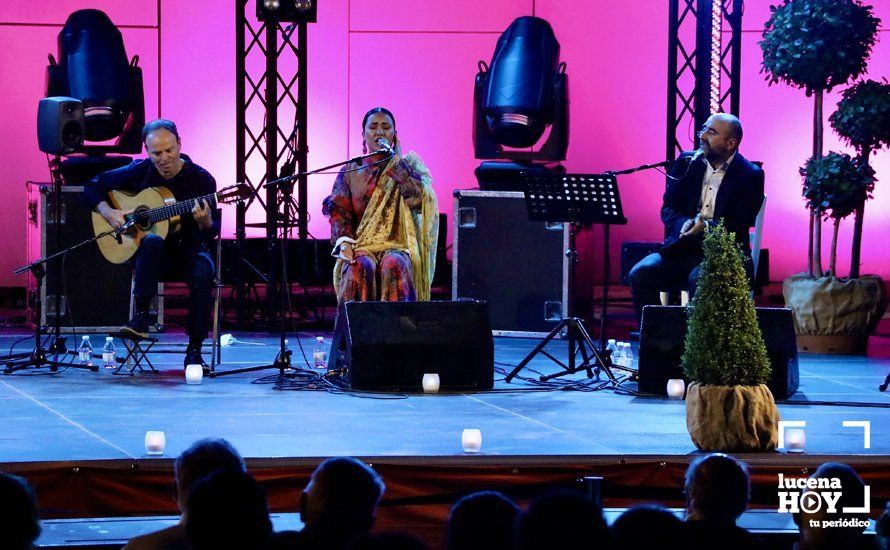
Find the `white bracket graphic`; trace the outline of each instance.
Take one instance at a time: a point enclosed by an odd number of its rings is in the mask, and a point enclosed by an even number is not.
[[[870,421],[852,421],[848,420],[843,422],[843,427],[859,427],[863,428],[864,436],[864,445],[863,445],[865,449],[870,449]]]

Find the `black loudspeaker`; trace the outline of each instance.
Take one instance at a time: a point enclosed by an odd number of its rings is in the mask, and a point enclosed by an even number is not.
[[[422,376],[426,373],[438,373],[442,390],[483,390],[493,388],[493,342],[486,303],[458,300],[454,302],[350,302],[340,306],[331,349],[331,368],[344,372],[351,388],[361,390],[421,391]]]
[[[452,300],[468,299],[488,302],[492,327],[496,335],[534,337],[547,335],[567,313],[568,295],[567,283],[568,259],[565,254],[568,244],[568,224],[530,221],[523,193],[455,190],[452,290]]]
[[[679,361],[684,350],[687,327],[686,308],[679,306],[646,306],[643,311],[639,355],[639,388],[642,392],[665,395],[667,380],[674,378],[685,378]],[[767,385],[776,399],[786,399],[795,393],[799,386],[799,376],[796,340],[790,308],[758,308],[756,310],[758,322],[761,329],[772,369],[771,378]]]
[[[73,153],[82,147],[84,140],[84,113],[82,101],[68,97],[58,96],[41,99],[38,106],[38,142],[40,151],[53,155],[65,155]]]
[[[629,273],[636,264],[648,255],[658,251],[663,243],[650,241],[626,241],[622,243],[620,258],[620,270],[619,281],[621,285],[630,286],[629,277]]]

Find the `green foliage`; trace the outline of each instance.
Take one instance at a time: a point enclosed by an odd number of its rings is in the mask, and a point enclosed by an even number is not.
[[[689,309],[688,328],[682,360],[682,365],[688,379],[702,384],[721,385],[758,385],[768,382],[771,369],[762,335],[756,318],[756,314],[743,265],[744,256],[735,241],[733,233],[727,232],[722,223],[710,230],[704,240],[704,256],[697,289]]]
[[[831,115],[830,122],[835,131],[848,143],[861,153],[864,148],[873,151],[890,145],[890,85],[885,78],[883,83],[871,80],[862,81],[845,90],[836,112]]]
[[[763,52],[763,61],[761,69],[770,85],[782,81],[792,86],[804,88],[808,95],[817,90],[830,90],[865,72],[866,61],[876,40],[876,35],[880,20],[872,15],[872,7],[863,5],[857,0],[785,0],[780,6],[770,6],[771,16],[765,25],[763,40],[759,43]]]
[[[826,218],[842,219],[850,214],[865,200],[871,198],[875,183],[875,171],[866,163],[857,161],[846,154],[831,152],[823,157],[811,157],[799,171],[804,178],[803,193],[809,208],[821,213]]]

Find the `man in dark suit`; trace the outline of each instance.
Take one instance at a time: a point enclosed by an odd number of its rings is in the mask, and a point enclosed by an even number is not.
[[[684,287],[694,294],[702,258],[702,242],[706,226],[712,226],[722,219],[727,230],[736,234],[735,238],[747,255],[746,268],[751,278],[753,269],[750,260],[749,229],[753,226],[764,198],[764,171],[737,152],[743,133],[740,121],[733,115],[719,113],[709,117],[700,133],[701,147],[699,151],[683,153],[671,169],[660,215],[665,226],[665,241],[661,251],[649,255],[634,266],[629,275],[636,314],[639,320],[644,306],[659,304],[659,291]]]

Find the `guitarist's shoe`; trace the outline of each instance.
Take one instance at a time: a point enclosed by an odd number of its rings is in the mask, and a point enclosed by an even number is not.
[[[149,321],[148,314],[144,312],[137,312],[131,320],[120,328],[118,332],[127,333],[143,338],[148,338],[149,334]]]
[[[200,348],[194,348],[189,346],[186,351],[183,363],[184,368],[191,364],[197,364],[201,365],[204,372],[206,374],[210,372],[210,367],[203,359]]]

